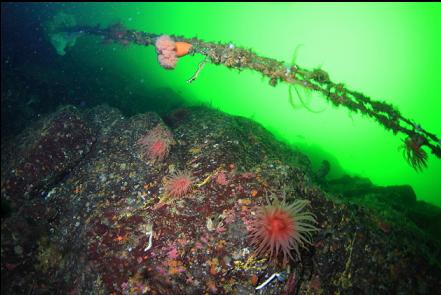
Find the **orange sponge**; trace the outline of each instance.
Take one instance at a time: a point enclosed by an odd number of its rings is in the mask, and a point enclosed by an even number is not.
[[[175,42],[176,54],[176,56],[180,57],[186,55],[190,50],[192,46],[190,43],[184,42]]]

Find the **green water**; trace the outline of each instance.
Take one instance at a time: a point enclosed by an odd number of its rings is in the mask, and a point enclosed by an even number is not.
[[[404,116],[413,120],[437,136],[441,135],[440,69],[441,65],[441,3],[393,3],[311,4],[299,3],[267,4],[239,3],[215,3],[211,4],[191,3],[132,3],[128,4],[98,3],[64,4],[56,8],[75,16],[79,24],[96,24],[107,25],[120,20],[127,28],[158,34],[165,33],[199,38],[208,41],[231,42],[235,45],[253,49],[256,53],[290,63],[298,46],[296,63],[307,69],[319,67],[328,72],[332,81],[345,83],[350,89],[362,92],[375,100],[384,100],[396,106]],[[196,70],[203,57],[199,56],[181,58],[175,70],[167,71],[160,67],[153,47],[106,45],[98,44],[94,38],[83,38],[64,58],[74,58],[90,67],[105,67],[106,71],[115,73],[133,82],[128,87],[148,92],[156,88],[169,87],[191,104],[206,103],[227,113],[248,117],[260,123],[285,142],[301,147],[311,158],[316,168],[323,159],[329,159],[332,167],[330,178],[341,176],[344,172],[369,178],[377,185],[411,184],[418,198],[441,206],[441,161],[429,154],[428,168],[418,174],[405,160],[400,149],[404,135],[395,136],[370,119],[341,108],[332,107],[321,95],[302,93],[310,109],[322,111],[314,114],[301,106],[294,108],[288,102],[288,86],[283,84],[273,87],[257,73],[247,70],[240,72],[209,64],[205,66],[197,80],[191,84],[186,83]],[[131,104],[130,96],[120,103]]]

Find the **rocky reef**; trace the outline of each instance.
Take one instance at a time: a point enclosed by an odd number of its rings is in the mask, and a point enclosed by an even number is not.
[[[64,107],[36,123],[14,139],[2,145],[1,292],[7,294],[250,294],[258,293],[267,294],[435,294],[441,287],[440,209],[417,200],[411,187],[375,187],[369,180],[349,177],[327,182],[323,171],[313,172],[308,157],[278,141],[260,125],[244,118],[231,116],[203,107],[179,109],[162,118],[155,113],[147,113],[127,118],[116,109],[101,105],[90,109],[79,110],[71,106]],[[249,225],[257,207],[266,204],[268,194],[285,195],[288,202],[298,199],[310,200],[309,211],[316,215],[318,231],[313,234],[313,244],[300,250],[300,257],[286,267],[270,261],[264,256],[256,256],[248,235]],[[146,159],[137,143],[141,137],[159,125],[171,131],[174,143],[159,162]],[[191,177],[191,189],[180,197],[172,197],[165,193],[167,178],[180,171],[186,171]],[[279,276],[258,291],[254,290],[274,274]]]

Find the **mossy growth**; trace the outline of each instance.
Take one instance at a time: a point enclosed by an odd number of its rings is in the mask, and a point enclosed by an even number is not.
[[[38,247],[37,256],[37,260],[38,262],[36,266],[37,269],[45,273],[47,273],[57,268],[62,268],[65,264],[62,253],[60,251],[54,244],[50,242],[48,237],[44,235],[37,243]]]

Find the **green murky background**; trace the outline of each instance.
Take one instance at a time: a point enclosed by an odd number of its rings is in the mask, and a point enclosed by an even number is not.
[[[318,3],[314,4],[294,3],[238,3],[127,3],[82,3],[76,4],[53,4],[36,6],[37,10],[63,11],[75,16],[79,24],[96,24],[107,25],[119,21],[129,28],[154,33],[176,34],[211,41],[231,42],[235,45],[253,49],[258,54],[290,62],[297,46],[299,46],[296,62],[301,66],[309,69],[320,67],[329,73],[332,81],[345,83],[349,88],[362,92],[376,100],[384,100],[397,106],[403,115],[418,123],[430,132],[441,135],[441,103],[440,98],[441,76],[439,72],[441,65],[441,3]],[[294,109],[288,102],[288,85],[280,84],[274,88],[258,74],[247,70],[240,72],[209,64],[205,66],[197,80],[192,85],[185,82],[196,70],[202,56],[180,58],[176,70],[168,71],[160,67],[153,47],[106,45],[100,44],[95,37],[81,38],[63,59],[72,59],[90,69],[99,69],[103,76],[109,73],[121,78],[127,89],[127,96],[123,97],[122,105],[131,105],[133,93],[148,93],[155,89],[170,88],[190,104],[206,103],[227,113],[248,117],[259,122],[283,141],[298,146],[311,157],[315,168],[325,158],[331,162],[331,178],[341,176],[344,172],[369,178],[377,185],[411,184],[418,198],[441,206],[441,161],[430,154],[427,169],[417,174],[404,159],[400,147],[404,136],[395,136],[370,119],[330,105],[319,94],[303,93],[304,98],[312,109],[322,111],[316,114],[300,106]]]

